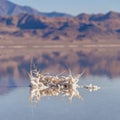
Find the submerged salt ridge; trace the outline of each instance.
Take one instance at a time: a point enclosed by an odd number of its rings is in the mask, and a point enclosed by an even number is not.
[[[79,93],[78,88],[83,88],[88,89],[91,93],[91,91],[95,91],[101,88],[95,85],[89,84],[91,85],[87,85],[81,86],[83,85],[78,85],[78,82],[80,78],[83,74],[84,73],[79,74],[75,76],[72,75],[70,71],[68,76],[60,75],[53,75],[40,73],[37,69],[38,68],[33,68],[35,69],[31,69],[30,72],[29,76],[30,78],[30,85],[31,89],[30,94],[30,98],[31,102],[35,102],[35,103],[43,97],[46,96],[56,96],[60,95],[64,96],[68,96],[70,101],[72,101],[72,98],[75,97],[79,98],[79,99],[83,100],[82,96]]]

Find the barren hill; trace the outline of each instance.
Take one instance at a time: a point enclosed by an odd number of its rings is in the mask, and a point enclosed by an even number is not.
[[[52,41],[67,41],[65,42],[72,41],[88,41],[92,42],[103,41],[119,41],[120,35],[120,13],[115,12],[111,11],[105,14],[97,13],[99,14],[90,14],[82,13],[74,17],[71,17],[70,15],[63,13],[51,12],[53,13],[42,13],[34,9],[27,6],[23,6],[17,5],[7,0],[0,0],[0,40],[7,39],[19,39],[23,40],[28,39],[32,39]]]
[[[15,37],[19,37],[22,39],[27,39],[35,37],[35,38],[40,40],[59,41],[82,41],[86,40],[95,42],[104,40],[108,41],[109,40],[119,41],[120,35],[120,13],[114,12],[109,12],[105,14],[96,14],[92,15],[88,14],[81,14],[75,17],[69,18],[58,17],[52,18],[48,17],[38,16],[30,14],[22,14],[11,16],[1,16],[0,19],[0,35],[1,39],[4,37]]]
[[[28,6],[21,6],[11,2],[8,0],[0,0],[0,15],[3,16],[10,16],[17,15],[23,13],[31,14],[39,16],[43,16],[54,17],[73,17],[71,15],[63,13],[55,12],[47,13],[39,12],[39,11]]]

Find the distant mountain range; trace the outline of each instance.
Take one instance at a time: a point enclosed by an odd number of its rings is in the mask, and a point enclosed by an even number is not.
[[[55,17],[73,17],[71,15],[63,13],[56,12],[46,13],[40,12],[37,10],[27,6],[21,6],[13,3],[7,0],[0,0],[0,16],[10,16],[17,15],[22,13],[33,14],[39,16]]]
[[[66,41],[75,41],[73,40],[79,41],[83,41],[83,40],[96,42],[101,40],[106,41],[114,40],[119,41],[120,37],[120,13],[112,11],[109,12],[105,14],[89,14],[83,13],[73,17],[67,14],[54,12],[50,13],[42,13],[29,7],[24,6],[20,6],[10,2],[7,0],[1,0],[0,3],[0,27],[0,39],[4,39],[12,37],[18,37],[26,39],[33,38],[33,37],[37,39],[44,40],[48,40],[59,41],[57,40]]]

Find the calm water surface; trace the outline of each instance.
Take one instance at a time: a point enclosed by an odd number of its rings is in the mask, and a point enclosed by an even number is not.
[[[117,78],[113,80],[106,77],[99,77],[91,76],[93,77],[82,78],[79,83],[82,85],[88,84],[92,83],[92,84],[100,86],[101,88],[100,90],[93,92],[89,92],[88,90],[84,89],[79,89],[80,94],[84,99],[83,101],[76,98],[73,98],[73,100],[71,104],[67,97],[60,96],[54,97],[44,97],[40,100],[39,100],[38,104],[31,103],[29,99],[30,95],[30,88],[26,86],[27,87],[9,87],[9,88],[6,93],[2,94],[2,92],[1,91],[0,98],[0,120],[62,120],[91,120],[120,120],[120,93],[119,95],[120,87],[120,78]],[[1,86],[1,90],[5,88]]]

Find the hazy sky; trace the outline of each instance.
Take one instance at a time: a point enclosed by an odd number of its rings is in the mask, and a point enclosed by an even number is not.
[[[54,11],[61,12],[69,13],[75,15],[76,15],[83,12],[90,13],[101,13],[99,12],[105,13],[112,10],[112,11],[116,11],[120,12],[120,0],[8,0],[11,1],[20,5],[24,5],[32,7],[37,9],[42,12],[50,12]]]

